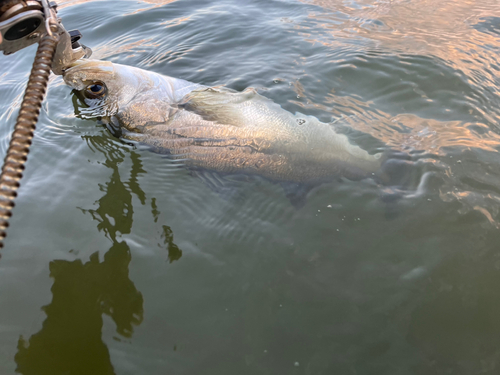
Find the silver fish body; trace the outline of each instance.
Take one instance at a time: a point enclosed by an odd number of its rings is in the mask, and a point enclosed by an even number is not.
[[[78,63],[63,74],[65,82],[86,97],[85,102],[94,109],[94,115],[108,119],[122,128],[122,138],[141,142],[151,146],[155,151],[182,158],[188,167],[200,168],[223,173],[243,173],[259,175],[273,180],[306,183],[322,182],[336,178],[361,179],[372,175],[379,170],[381,163],[380,154],[372,155],[358,146],[351,143],[345,135],[336,133],[331,125],[319,121],[316,117],[290,113],[274,102],[258,94],[252,89],[239,92],[221,88],[211,88],[136,68],[108,62],[91,60]],[[90,89],[103,87],[106,92],[98,97]]]

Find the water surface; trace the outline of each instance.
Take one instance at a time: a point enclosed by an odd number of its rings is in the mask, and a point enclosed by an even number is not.
[[[0,263],[0,373],[5,374],[328,374],[497,374],[500,363],[500,153],[500,6],[496,0],[439,2],[427,0],[235,0],[79,1],[60,1],[59,13],[67,29],[79,28],[95,57],[134,66],[206,85],[223,85],[238,90],[253,87],[290,111],[313,115],[343,131],[367,150],[391,150],[402,155],[392,166],[394,178],[389,187],[370,180],[324,184],[309,193],[304,207],[295,209],[280,186],[258,179],[234,179],[223,192],[214,190],[218,176],[197,176],[141,146],[122,143],[96,121],[88,119],[59,76],[51,80]],[[35,51],[34,46],[10,56],[0,56],[0,153],[5,153]]]

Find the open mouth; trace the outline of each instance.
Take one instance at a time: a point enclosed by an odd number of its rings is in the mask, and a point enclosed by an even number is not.
[[[97,71],[100,73],[106,73],[113,74],[114,70],[112,63],[107,61],[94,60],[84,59],[80,59],[70,63],[67,67],[64,68],[63,72],[63,76],[70,72],[75,68],[79,68],[83,71],[93,71],[91,70]]]
[[[63,69],[63,75],[67,73],[70,70],[75,67],[80,66],[84,64],[89,62],[89,60],[80,59],[72,62],[67,66]]]

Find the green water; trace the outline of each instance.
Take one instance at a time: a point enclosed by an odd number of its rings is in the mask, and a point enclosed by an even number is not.
[[[59,15],[68,29],[78,28],[97,58],[130,65],[207,85],[223,85],[240,91],[251,86],[290,111],[308,114],[341,127],[351,138],[367,149],[394,150],[405,156],[393,163],[394,182],[384,187],[373,181],[341,181],[319,186],[308,194],[304,207],[296,209],[280,186],[259,179],[237,180],[225,194],[213,190],[206,181],[142,146],[123,143],[94,120],[86,119],[71,91],[58,76],[51,81],[0,262],[0,373],[29,375],[172,374],[345,374],[368,375],[499,374],[500,359],[500,54],[500,5],[497,1],[363,0],[173,0],[123,1],[60,1]],[[34,46],[10,56],[0,56],[0,153],[5,153],[35,51]]]

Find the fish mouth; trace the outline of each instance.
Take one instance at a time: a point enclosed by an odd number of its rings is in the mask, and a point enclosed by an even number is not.
[[[63,76],[69,73],[82,70],[89,71],[94,70],[92,71],[97,71],[101,73],[107,73],[105,72],[113,73],[114,71],[113,64],[108,61],[95,60],[85,59],[80,59],[70,63],[63,71]]]
[[[81,66],[87,63],[90,60],[86,60],[80,59],[72,62],[63,69],[63,76],[67,73],[72,69],[76,67]]]

